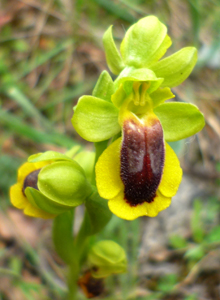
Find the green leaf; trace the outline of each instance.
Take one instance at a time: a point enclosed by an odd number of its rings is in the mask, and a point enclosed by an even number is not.
[[[149,16],[140,20],[135,24],[129,28],[121,44],[121,51],[122,57],[126,65],[133,66],[137,68],[141,68],[150,66],[151,64],[155,62],[162,57],[165,53],[167,49],[171,44],[171,40],[167,35],[167,30],[166,26],[159,21],[155,16]]]
[[[104,0],[92,0],[92,2],[94,2],[98,4],[98,7],[103,7],[105,11],[109,12],[110,14],[108,15],[113,15],[117,19],[125,20],[125,21],[130,23],[134,21],[135,19],[134,15],[129,12],[129,10],[121,6],[120,3],[114,3],[114,1]]]
[[[198,261],[205,256],[205,252],[202,245],[197,245],[199,246],[196,246],[186,251],[185,255],[183,256],[189,260]]]
[[[10,98],[14,100],[22,109],[27,115],[35,119],[40,122],[42,126],[48,130],[52,129],[51,128],[51,124],[49,122],[40,112],[31,102],[21,90],[15,85],[12,85],[5,89],[4,93]]]
[[[14,132],[23,137],[24,136],[37,143],[48,143],[58,145],[60,145],[64,147],[71,147],[77,143],[72,139],[70,139],[70,138],[59,133],[52,133],[54,132],[47,133],[44,131],[37,130],[32,127],[28,124],[24,123],[22,119],[17,116],[16,117],[11,113],[10,113],[5,110],[0,109],[0,124],[4,124],[3,125],[8,127],[12,132]]]
[[[89,222],[90,223],[87,230],[90,230],[90,235],[95,234],[102,230],[107,224],[110,220],[112,215],[108,207],[107,202],[105,199],[101,198],[97,192],[95,192],[87,199],[85,205],[87,210]]]
[[[174,103],[168,103],[162,104],[158,106],[153,110],[158,117],[162,125],[164,132],[166,141],[175,141],[186,138],[197,133],[199,131],[204,127],[205,123],[203,114],[200,112],[196,106],[188,103],[178,103],[172,102]]]
[[[151,66],[152,71],[153,70],[157,77],[161,77],[165,79],[164,80],[161,86],[164,87],[174,87],[178,85],[184,81],[189,75],[193,69],[196,63],[197,59],[197,52],[196,48],[192,47],[186,47],[168,57],[163,59],[160,61]]]
[[[220,226],[217,226],[213,228],[212,229],[208,235],[206,236],[205,241],[208,243],[215,243],[220,242]]]
[[[133,89],[133,82],[137,81],[144,82],[150,82],[151,84],[148,90],[149,94],[156,90],[162,83],[163,82],[163,78],[158,78],[152,70],[145,68],[141,68],[137,69],[133,67],[126,67],[117,78],[114,84],[115,84],[115,89],[119,88],[120,85],[123,84],[125,92],[126,92],[128,96],[132,91]]]
[[[42,209],[42,210],[54,215],[57,215],[62,213],[66,211],[72,207],[67,207],[59,204],[53,201],[52,201],[43,195],[42,193],[35,189],[30,187],[28,187],[25,189],[25,193],[29,201],[36,207]]]
[[[73,233],[73,215],[72,211],[68,211],[58,216],[54,219],[53,226],[53,240],[55,248],[56,251],[61,258],[68,264],[73,260],[74,254]]]
[[[179,235],[172,235],[169,239],[169,243],[174,249],[178,249],[185,248],[187,246],[187,242],[186,239]]]
[[[95,97],[89,96],[84,96],[80,98],[78,103],[75,109],[74,114],[72,119],[72,123],[74,127],[78,134],[86,140],[93,142],[97,142],[109,139],[120,131],[120,127],[118,123],[118,110],[113,104]]]
[[[211,243],[220,242],[220,226],[217,226],[213,228],[212,229],[209,234],[205,237],[205,241],[208,243]]]
[[[91,193],[91,189],[87,180],[86,179],[83,169],[74,161],[71,162],[67,161],[60,161],[47,165],[42,168],[38,176],[38,187],[41,193],[45,196],[53,201],[65,206],[70,207],[74,207],[83,203],[86,197]]]
[[[118,75],[124,67],[124,63],[123,62],[120,54],[115,44],[112,34],[112,26],[110,26],[104,34],[103,38],[103,42],[105,50],[106,57],[107,63],[109,68],[113,74]]]
[[[159,290],[166,293],[167,292],[171,291],[175,285],[178,281],[177,275],[175,274],[168,274],[159,279],[158,288],[157,286],[158,290]]]
[[[63,160],[74,161],[71,158],[65,155],[55,151],[47,151],[43,153],[40,153],[32,155],[28,158],[28,162],[35,162],[46,161],[50,160],[55,161]]]
[[[195,242],[200,243],[203,241],[205,234],[204,226],[204,222],[202,216],[203,205],[200,199],[195,199],[193,204],[194,212],[193,210],[193,215],[191,219],[191,225],[192,235]]]
[[[114,85],[111,77],[107,71],[103,71],[100,76],[93,91],[92,95],[95,97],[111,102],[111,96],[114,92]]]

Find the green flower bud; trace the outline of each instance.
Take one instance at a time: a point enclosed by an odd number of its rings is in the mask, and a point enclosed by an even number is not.
[[[126,255],[124,250],[121,246],[114,242],[110,240],[105,240],[97,243],[93,246],[89,252],[88,257],[89,264],[91,265],[92,271],[92,276],[96,278],[101,278],[109,276],[113,274],[126,272],[127,268],[127,262]]]
[[[86,175],[83,169],[76,161],[65,155],[52,151],[33,155],[29,158],[29,162],[25,163],[19,170],[18,175],[18,183],[11,188],[11,200],[13,205],[19,209],[23,209],[25,214],[35,217],[47,218],[51,218],[70,209],[83,203],[88,196],[92,193],[92,188],[86,177]]]

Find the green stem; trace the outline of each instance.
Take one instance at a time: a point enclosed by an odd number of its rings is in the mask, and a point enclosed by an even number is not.
[[[70,300],[77,300],[77,294],[78,286],[77,284],[80,270],[79,267],[79,261],[78,263],[77,258],[76,256],[75,262],[69,265],[69,271],[67,280],[68,286],[68,295],[67,299]]]
[[[90,225],[88,213],[89,212],[85,211],[84,218],[80,229],[76,238],[76,242],[75,247],[76,245],[76,252],[79,253],[79,262],[81,265],[84,260],[86,253],[87,246],[89,242],[90,234]]]

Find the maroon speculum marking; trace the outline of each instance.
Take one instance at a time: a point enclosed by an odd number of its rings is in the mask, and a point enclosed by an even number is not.
[[[161,179],[164,165],[165,147],[164,149],[163,131],[159,120],[155,119],[153,123],[149,126],[145,126],[140,122],[132,120],[125,120],[123,128],[123,138],[121,152],[121,171],[120,175],[125,187],[124,193],[124,197],[127,203],[131,206],[136,206],[145,202],[151,203],[153,201]]]
[[[23,185],[22,191],[25,196],[25,192],[24,192],[27,187],[31,187],[38,190],[37,182],[38,180],[38,175],[41,169],[37,169],[39,170],[36,170],[28,174],[25,179]]]

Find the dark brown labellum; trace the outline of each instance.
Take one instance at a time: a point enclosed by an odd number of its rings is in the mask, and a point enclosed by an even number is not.
[[[164,165],[164,158],[165,152],[164,148],[163,131],[159,120],[155,118],[151,122],[151,124],[147,126],[143,124],[138,120],[129,119],[124,122],[123,131],[123,138],[121,152],[121,178],[125,186],[124,195],[126,202],[133,206],[146,202],[150,203],[153,201],[161,179]]]
[[[22,191],[25,196],[25,193],[24,192],[27,187],[31,187],[38,190],[37,182],[38,180],[38,175],[41,169],[37,169],[39,170],[36,170],[28,174],[25,179],[23,185],[23,187]]]

